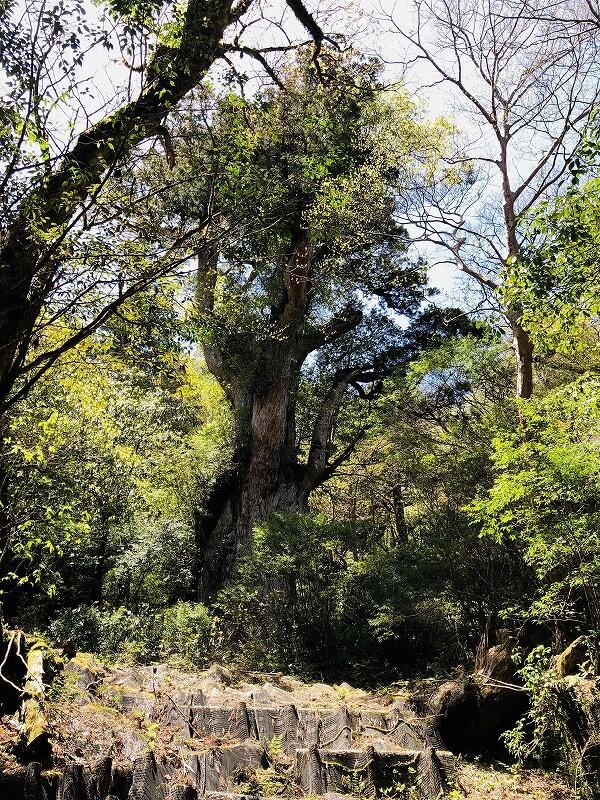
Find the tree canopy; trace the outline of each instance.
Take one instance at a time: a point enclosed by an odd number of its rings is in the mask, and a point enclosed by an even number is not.
[[[178,103],[203,81],[212,65],[229,51],[244,49],[266,63],[259,50],[245,47],[240,39],[248,15],[254,11],[254,2],[192,0],[183,6],[171,3],[107,5],[104,22],[87,22],[93,12],[76,2],[47,8],[46,2],[35,0],[22,8],[16,3],[3,4],[0,64],[5,80],[5,105],[2,122],[2,222],[0,250],[0,410],[15,402],[64,352],[86,337],[131,296],[177,264],[177,257],[147,260],[139,252],[135,269],[108,270],[105,258],[93,269],[86,268],[87,232],[108,179],[123,158],[148,139],[161,138],[168,161],[173,155],[165,119]],[[126,69],[122,88],[91,116],[86,96],[94,85],[85,72],[88,51],[98,59],[102,48],[121,51]],[[317,52],[325,34],[301,0],[289,0],[288,7],[314,40]],[[75,307],[80,323],[62,336],[56,333]],[[44,337],[49,325],[54,333],[50,343]],[[43,337],[45,346],[31,352]],[[233,43],[224,42],[231,32]]]

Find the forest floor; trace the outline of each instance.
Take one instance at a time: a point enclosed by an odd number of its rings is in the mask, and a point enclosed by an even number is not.
[[[367,800],[374,787],[381,798],[412,797],[407,784],[417,779],[418,755],[407,770],[407,757],[422,748],[423,721],[412,712],[406,684],[370,693],[344,684],[307,683],[281,674],[236,674],[216,665],[204,672],[187,672],[164,665],[156,667],[121,666],[107,667],[88,655],[80,655],[68,662],[60,678],[47,688],[45,708],[51,735],[52,759],[47,772],[59,772],[70,764],[92,765],[108,755],[114,768],[126,771],[150,750],[163,771],[161,780],[168,786],[185,782],[236,797],[311,797],[328,792],[331,798],[345,795]],[[451,800],[574,800],[575,795],[557,775],[507,764],[460,760],[438,749],[441,760],[449,763],[452,779],[444,796]],[[395,757],[395,785],[368,787],[363,779],[362,762],[336,772],[341,760],[369,750],[390,765]],[[21,767],[11,748],[19,736],[21,724],[17,715],[0,720],[0,776],[16,772]],[[313,741],[322,749],[326,791],[307,786],[297,755]],[[202,776],[189,768],[203,753],[204,764]],[[290,724],[289,709],[296,715]]]
[[[575,800],[576,795],[560,776],[549,772],[500,763],[484,763],[476,761],[462,761],[459,768],[459,786],[451,796],[451,800],[462,800],[467,797],[471,800]]]

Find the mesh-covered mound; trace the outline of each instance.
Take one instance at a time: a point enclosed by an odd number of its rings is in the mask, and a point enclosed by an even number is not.
[[[329,800],[353,797],[407,798],[409,790],[427,800],[441,797],[453,769],[452,755],[432,746],[425,728],[400,696],[378,695],[344,685],[308,684],[283,676],[234,675],[218,665],[203,673],[183,673],[165,666],[108,669],[96,664],[91,657],[80,657],[69,663],[52,713],[57,735],[53,741],[54,759],[51,771],[35,764],[14,773],[12,781],[0,778],[0,800],[13,800],[22,796],[32,800],[230,800],[324,796]]]

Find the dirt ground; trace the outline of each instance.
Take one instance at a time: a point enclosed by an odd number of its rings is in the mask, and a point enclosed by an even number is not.
[[[575,800],[576,794],[560,777],[555,774],[532,769],[521,768],[517,765],[487,764],[463,761],[460,765],[460,786],[450,792],[448,800],[462,800],[467,797],[471,800]]]

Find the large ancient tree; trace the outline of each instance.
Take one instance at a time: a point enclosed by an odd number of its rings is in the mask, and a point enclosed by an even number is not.
[[[254,523],[275,511],[307,511],[309,494],[330,476],[356,443],[352,438],[336,450],[334,427],[342,399],[349,394],[365,397],[400,359],[402,332],[391,319],[376,310],[384,305],[402,314],[415,313],[424,295],[424,266],[407,259],[407,234],[393,219],[397,194],[407,190],[439,142],[439,131],[420,123],[415,108],[403,91],[384,93],[377,84],[378,65],[352,55],[342,58],[329,53],[318,72],[308,57],[288,66],[281,85],[249,101],[233,94],[221,102],[207,130],[192,115],[176,133],[183,143],[179,159],[181,180],[166,209],[174,218],[212,213],[208,242],[198,253],[197,302],[201,341],[207,366],[223,387],[237,419],[237,438],[233,468],[218,481],[196,520],[198,570],[202,593],[211,593],[229,576],[241,550],[250,540]],[[297,400],[303,369],[309,363],[320,389],[310,417],[310,434],[303,438],[298,432]],[[207,194],[193,175],[213,174]]]
[[[172,165],[173,150],[167,124],[169,113],[204,80],[213,63],[237,51],[256,58],[270,72],[268,58],[243,35],[260,23],[263,36],[268,36],[271,53],[296,47],[298,30],[313,39],[315,60],[325,35],[302,0],[286,0],[285,6],[249,0],[152,0],[145,2],[110,0],[95,7],[105,9],[105,19],[97,19],[91,6],[72,0],[50,4],[45,0],[1,3],[0,7],[0,271],[0,440],[6,440],[6,414],[63,355],[92,333],[134,295],[179,266],[182,252],[177,240],[167,248],[147,249],[126,234],[122,242],[108,223],[131,212],[127,201],[114,210],[104,200],[122,164],[134,151],[143,157],[148,140],[159,138],[168,161]],[[14,522],[10,517],[10,489],[3,455],[0,451],[0,549],[3,572],[10,557]]]

